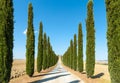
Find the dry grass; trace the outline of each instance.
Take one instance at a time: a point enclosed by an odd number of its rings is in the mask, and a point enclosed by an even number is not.
[[[26,68],[25,60],[14,60],[13,63],[11,74],[11,78],[10,83],[24,83],[33,82],[41,79],[41,77],[42,79],[44,75],[52,70],[53,70],[53,69],[55,66],[48,68],[50,69],[43,70],[39,73],[36,72],[36,65],[35,68],[35,72],[33,76],[34,77],[30,77],[26,75],[26,70],[25,72]]]
[[[14,60],[13,63],[11,74],[11,79],[13,79],[19,77],[23,75],[25,75],[26,71],[25,73],[26,66],[25,65],[25,60]]]
[[[87,76],[85,70],[82,74],[77,71],[75,71],[63,65],[67,70],[81,78],[85,83],[110,83],[110,77],[108,71],[108,65],[96,64],[95,65],[95,73],[93,77],[94,78],[87,78]]]

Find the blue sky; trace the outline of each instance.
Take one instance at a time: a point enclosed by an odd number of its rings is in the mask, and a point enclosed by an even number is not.
[[[39,24],[41,20],[43,24],[43,29],[47,34],[50,38],[51,44],[53,46],[53,50],[54,50],[56,54],[62,55],[67,49],[70,44],[70,39],[73,39],[73,35],[78,33],[78,25],[81,21],[82,25],[83,33],[83,42],[84,54],[84,58],[85,60],[86,52],[85,54],[86,48],[86,25],[85,21],[87,12],[87,6],[88,0],[13,0],[14,2],[14,22],[15,20],[14,29],[14,55],[13,55],[15,59],[25,59],[26,45],[26,36],[24,33],[27,27],[28,9],[28,4],[31,2],[33,4],[34,16],[34,27],[36,40],[35,41],[36,51],[35,56],[37,55],[37,49]],[[104,0],[94,0],[94,18],[95,22],[96,40],[96,60],[107,60],[107,48],[106,31],[107,27],[106,18],[106,13],[105,4]]]

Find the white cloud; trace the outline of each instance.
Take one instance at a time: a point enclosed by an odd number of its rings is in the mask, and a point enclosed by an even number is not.
[[[27,29],[25,29],[23,33],[25,36],[27,33]],[[36,29],[35,34],[38,32]]]
[[[23,33],[25,36],[27,33],[27,29],[25,29]]]

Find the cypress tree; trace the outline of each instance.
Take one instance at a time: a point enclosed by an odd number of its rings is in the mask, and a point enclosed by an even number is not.
[[[47,40],[46,33],[44,33],[44,34],[43,47],[43,69],[45,70],[47,66]]]
[[[67,59],[66,57],[67,61],[67,66],[70,67],[70,47],[68,47],[68,49],[66,53]]]
[[[70,58],[69,63],[69,64],[70,69],[72,66],[71,62],[72,64],[72,59],[71,48],[71,41],[70,39],[70,43],[69,54],[69,60]]]
[[[30,78],[33,74],[34,72],[34,51],[35,43],[34,45],[35,40],[34,33],[33,20],[33,8],[31,3],[30,2],[28,9],[28,22],[27,35],[27,40],[26,44],[27,42],[26,47],[26,72],[28,76],[29,74]]]
[[[8,76],[7,74],[8,80],[10,79],[11,71],[12,64],[13,60],[13,44],[14,36],[13,38],[14,26],[13,16],[14,18],[13,14],[13,10],[14,12],[13,7],[13,1],[11,0],[7,0],[7,13],[8,11],[7,15],[7,19],[6,17],[7,22],[5,23],[7,23],[6,27],[7,31],[6,30],[7,41],[7,45],[9,49],[8,50],[9,54],[8,52],[9,59],[8,57],[9,61],[8,59],[9,63],[8,61],[9,65],[8,68],[9,66],[8,71]]]
[[[53,62],[52,50],[52,46],[50,44],[50,67],[54,65],[52,64]]]
[[[107,37],[108,53],[108,67],[111,79],[111,83],[120,83],[120,0],[106,0],[106,4],[107,18],[108,25],[107,32]]]
[[[48,46],[49,42],[48,44],[49,40],[48,41],[49,38],[47,36],[46,40],[47,39],[46,45],[47,44],[46,48],[47,46],[46,51],[46,56],[47,54],[46,59],[47,62],[46,63],[46,68],[48,68],[49,63],[48,54],[49,56],[48,51]]]
[[[82,24],[79,24],[78,33],[78,71],[81,72],[83,71],[83,41],[82,28]]]
[[[71,39],[70,44],[70,49],[71,61],[71,68],[72,70],[74,65],[74,61],[73,56],[74,58],[73,53],[73,41]]]
[[[48,54],[47,59],[48,63],[47,64],[47,68],[51,67],[50,66],[50,38],[48,36],[48,49],[47,56]]]
[[[49,52],[49,67],[53,66],[52,65],[52,62],[51,64],[52,61],[51,52],[51,48],[52,48],[50,43]]]
[[[91,0],[89,0],[87,7],[88,11],[87,9],[87,18],[86,23],[87,37],[87,42],[86,46],[87,44],[86,49],[86,69],[87,77],[91,77],[94,73],[95,61],[95,34],[94,25],[93,10],[93,1]]]
[[[70,53],[71,49],[70,51],[70,47],[69,45],[68,52],[68,66],[71,67],[71,57]]]
[[[76,72],[77,68],[77,45],[76,34],[74,34],[74,42],[73,49],[73,53],[74,59],[73,57],[74,61],[74,66],[73,64],[74,68],[73,68]]]
[[[11,0],[0,0],[0,82],[4,83],[8,83],[10,79],[11,70],[13,58],[13,31],[14,27],[13,16],[14,18],[13,13],[13,1]]]
[[[48,37],[46,35],[46,65],[45,69],[49,68],[48,67]]]
[[[41,21],[40,24],[39,34],[38,41],[38,49],[37,62],[37,70],[39,73],[42,69],[43,55],[43,26]]]

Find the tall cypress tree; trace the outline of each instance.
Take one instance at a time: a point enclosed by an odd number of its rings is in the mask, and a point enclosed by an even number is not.
[[[79,24],[78,33],[78,71],[81,72],[83,71],[83,41],[82,28],[82,24]]]
[[[48,44],[49,40],[48,41],[49,38],[47,36],[46,40],[47,38],[46,46],[47,44],[46,49],[46,68],[48,68],[49,63],[48,54],[49,56],[48,51],[48,46],[49,42]]]
[[[67,66],[70,67],[70,48],[69,46],[66,53],[67,59],[66,57],[67,61]]]
[[[46,65],[45,69],[49,68],[48,67],[48,38],[46,34]]]
[[[43,69],[45,70],[47,66],[47,40],[46,33],[44,33],[44,34],[43,47]]]
[[[110,74],[111,79],[111,83],[120,83],[120,0],[106,0],[106,4],[107,18],[108,25],[107,32],[108,52],[108,67]]]
[[[68,66],[71,67],[71,57],[70,53],[71,49],[70,51],[70,47],[69,45],[68,52]]]
[[[47,64],[47,68],[51,67],[50,66],[50,38],[48,36],[48,46],[47,50],[48,48],[47,55],[47,62],[48,60]]]
[[[13,16],[14,18],[13,13],[13,1],[11,0],[0,0],[0,82],[4,83],[8,83],[10,79],[11,70],[13,58],[13,31],[14,27]]]
[[[49,52],[50,59],[49,57],[50,63],[49,62],[51,68],[52,64],[52,60],[53,62],[52,55],[52,47],[50,43],[50,54]]]
[[[39,34],[38,41],[38,49],[37,62],[37,70],[39,73],[42,69],[43,55],[43,26],[41,21],[40,24]]]
[[[74,59],[74,63],[73,67],[75,68],[73,68],[76,72],[77,68],[77,43],[76,34],[74,34],[74,39],[73,50],[73,54],[74,58],[72,59]]]
[[[34,51],[35,43],[34,45],[35,41],[34,31],[33,22],[33,8],[31,3],[30,2],[28,9],[28,22],[27,35],[27,40],[26,44],[27,42],[26,47],[26,73],[31,77],[33,75],[34,71]]]
[[[6,23],[7,23],[6,27],[7,31],[6,30],[7,41],[7,45],[9,49],[8,50],[9,54],[8,52],[9,59],[8,57],[9,61],[8,59],[9,63],[9,64],[8,68],[9,66],[8,71],[8,76],[7,74],[9,80],[10,78],[11,70],[13,59],[13,43],[14,37],[13,39],[14,25],[13,16],[14,18],[13,14],[13,10],[14,12],[13,7],[13,1],[11,0],[7,0],[7,14]]]
[[[86,46],[87,44],[86,49],[86,69],[87,77],[91,77],[94,73],[95,61],[95,34],[94,25],[93,10],[93,1],[91,0],[89,0],[87,7],[88,11],[87,9],[87,18],[86,23],[87,37],[87,42]]]
[[[70,44],[70,50],[71,62],[71,69],[73,69],[74,61],[73,56],[74,58],[73,53],[73,41],[71,39]]]

